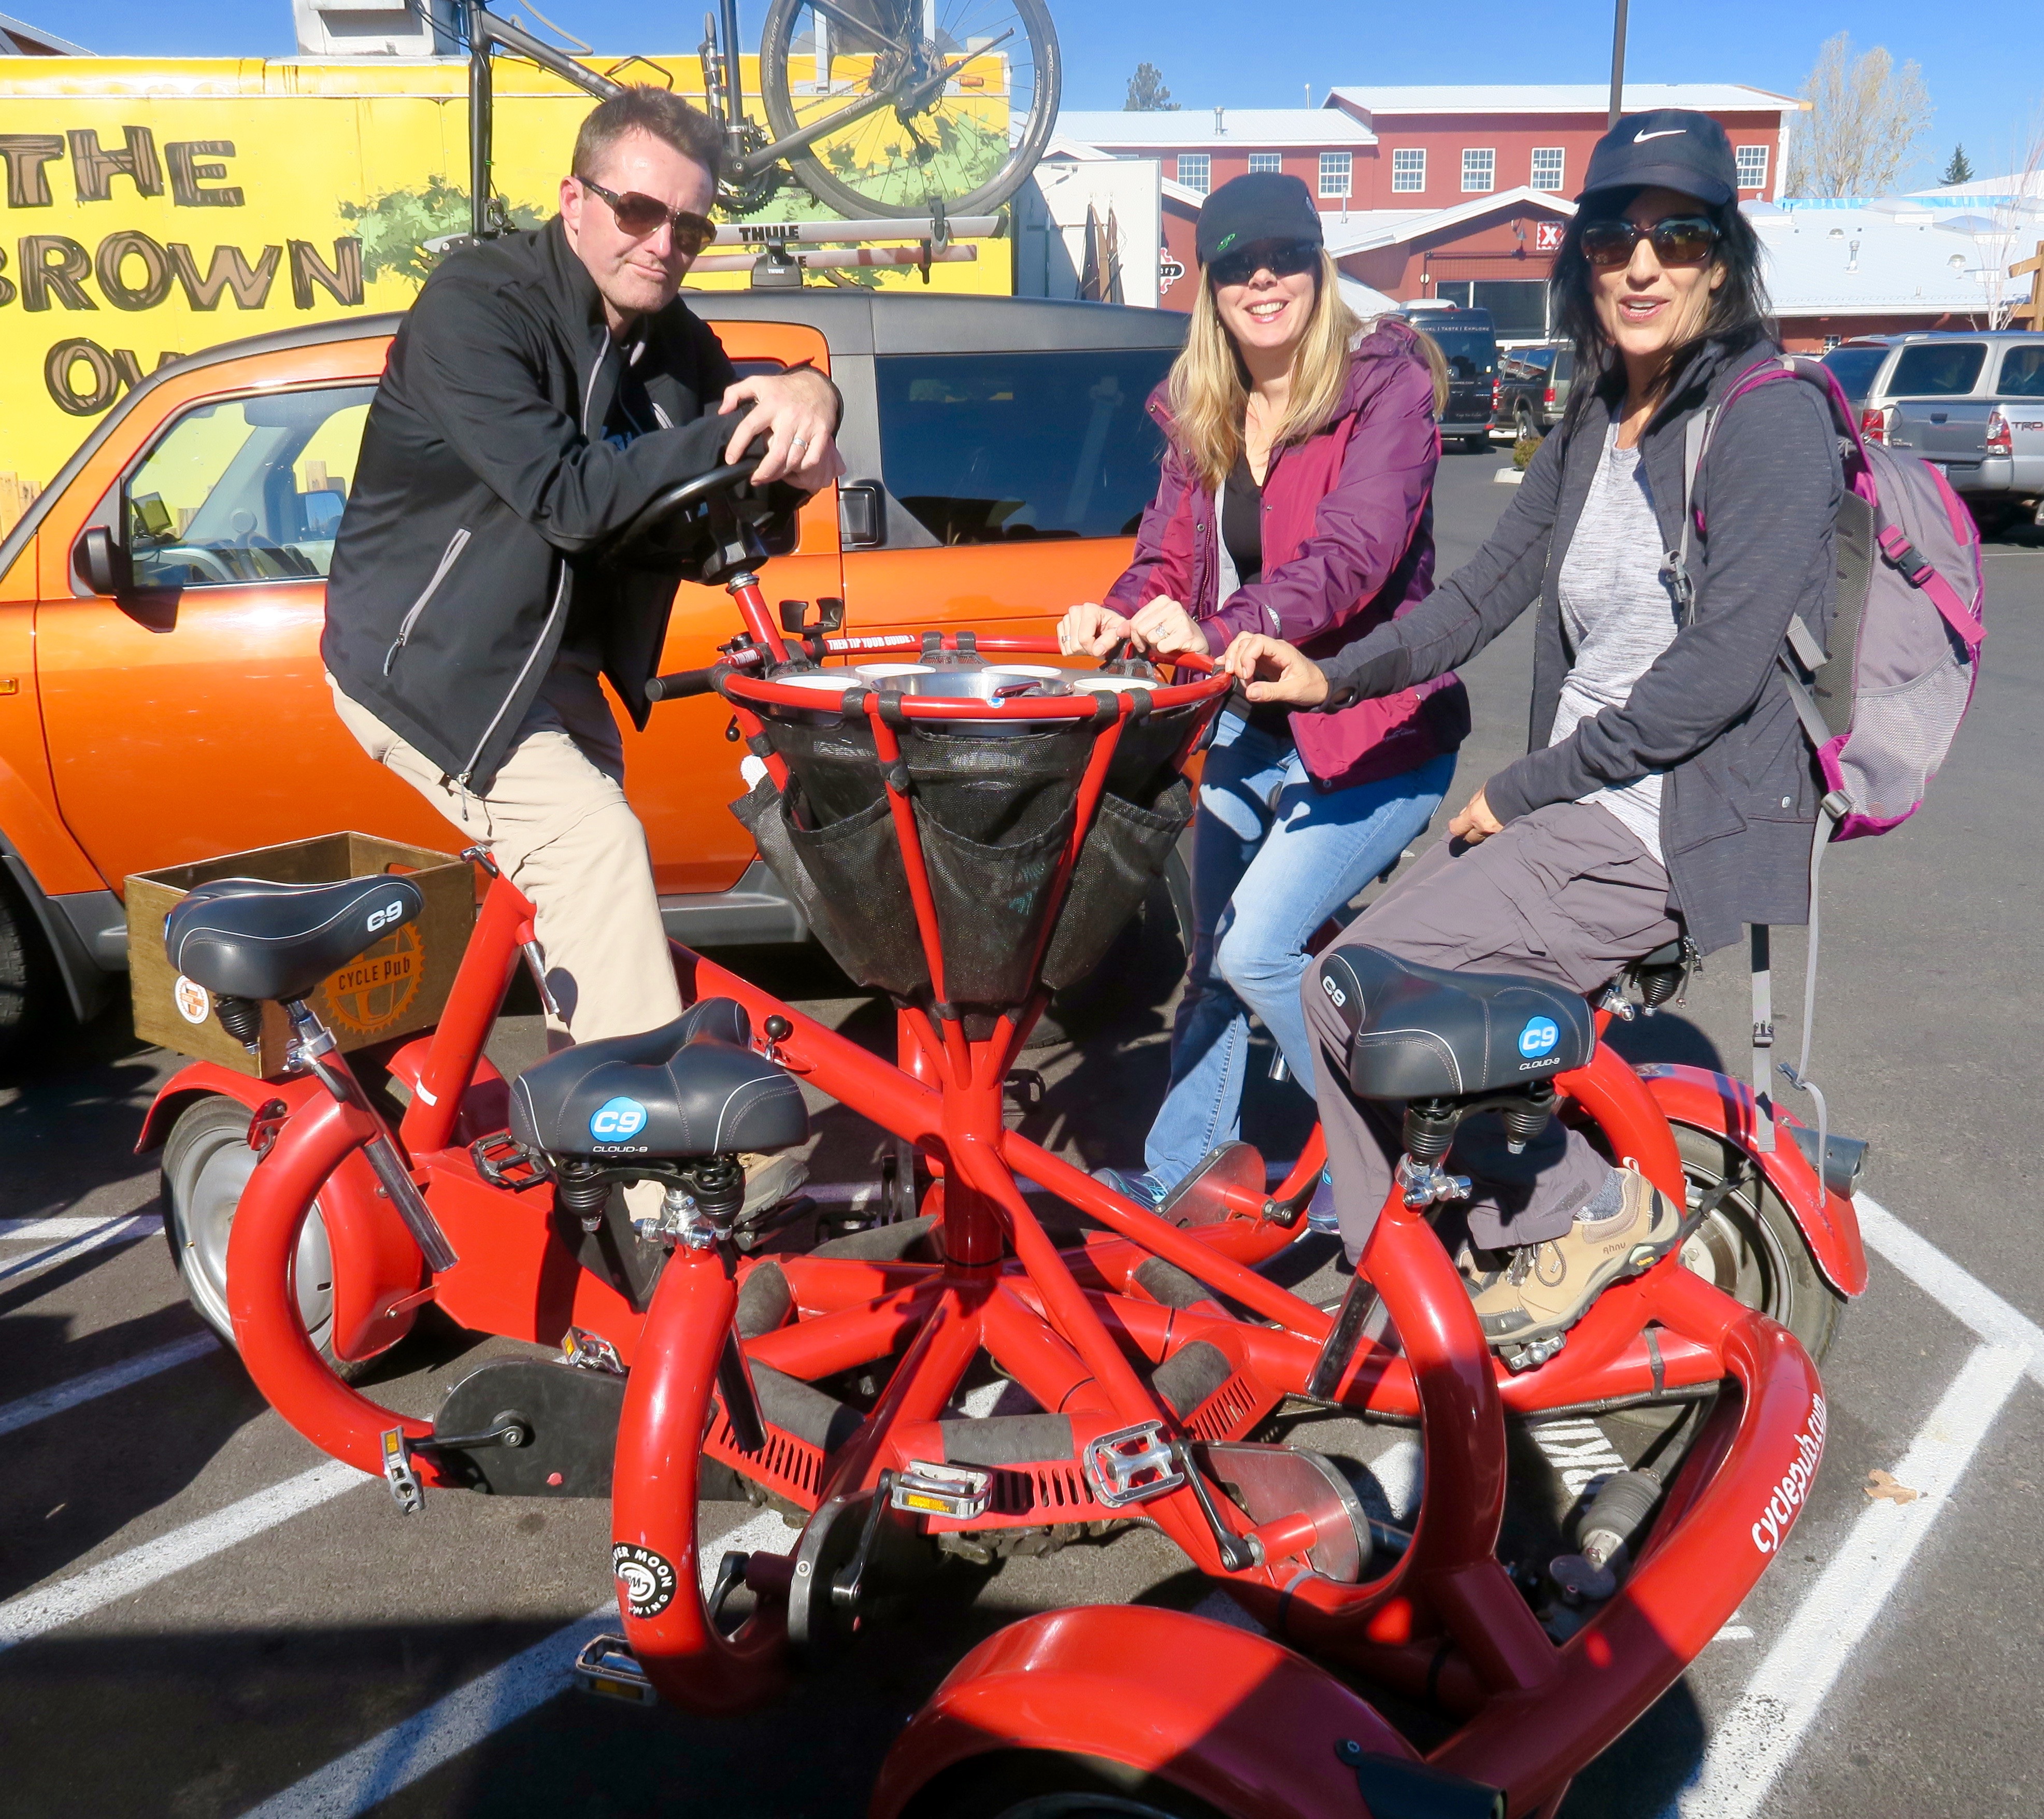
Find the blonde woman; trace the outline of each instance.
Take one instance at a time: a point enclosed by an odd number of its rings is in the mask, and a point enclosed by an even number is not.
[[[1101,604],[1074,606],[1058,629],[1062,648],[1103,655],[1124,638],[1151,656],[1222,652],[1239,633],[1264,633],[1327,656],[1416,605],[1429,591],[1433,563],[1430,498],[1446,371],[1431,344],[1395,317],[1365,327],[1342,300],[1312,198],[1297,178],[1257,173],[1226,183],[1201,208],[1196,239],[1202,271],[1184,351],[1149,406],[1168,443],[1158,494],[1142,520],[1134,561]],[[1169,1093],[1146,1141],[1144,1168],[1098,1171],[1129,1196],[1154,1207],[1216,1146],[1238,1136],[1252,1012],[1269,1029],[1302,1089],[1313,1091],[1316,1059],[1298,1001],[1312,933],[1424,831],[1449,786],[1469,713],[1462,685],[1451,675],[1338,714],[1297,714],[1235,698],[1220,718],[1203,775],[1193,864],[1195,930],[1187,984],[1174,1025]]]

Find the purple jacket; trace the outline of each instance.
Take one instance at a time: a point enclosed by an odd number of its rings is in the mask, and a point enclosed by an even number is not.
[[[1354,348],[1341,405],[1330,424],[1306,441],[1274,451],[1262,490],[1262,578],[1221,601],[1216,502],[1177,450],[1164,386],[1148,403],[1168,440],[1158,494],[1140,522],[1134,561],[1109,591],[1104,603],[1127,616],[1160,595],[1180,600],[1201,623],[1216,655],[1240,631],[1267,632],[1323,659],[1411,609],[1429,593],[1433,562],[1430,490],[1439,450],[1431,376],[1414,331],[1400,318],[1383,318]],[[1450,673],[1385,698],[1363,701],[1335,713],[1294,713],[1290,723],[1307,771],[1326,790],[1400,775],[1458,746],[1470,727],[1467,697],[1458,678]]]

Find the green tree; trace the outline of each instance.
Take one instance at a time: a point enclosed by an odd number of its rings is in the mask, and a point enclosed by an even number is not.
[[[1165,86],[1160,69],[1147,61],[1141,63],[1128,82],[1124,111],[1156,112],[1178,110],[1179,104],[1171,99],[1169,89]]]
[[[342,202],[339,212],[355,226],[363,243],[363,275],[371,280],[389,271],[421,285],[438,261],[440,253],[428,242],[467,233],[471,224],[468,192],[435,175],[422,189],[387,192],[363,204]],[[509,210],[514,225],[523,229],[543,225],[544,216],[533,207],[519,203]]]
[[[1975,174],[1961,144],[1957,144],[1940,179],[1941,183],[1948,186],[1961,184],[1973,181]]]

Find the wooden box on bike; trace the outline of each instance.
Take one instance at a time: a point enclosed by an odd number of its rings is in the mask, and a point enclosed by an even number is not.
[[[188,891],[203,883],[236,877],[286,883],[327,882],[385,872],[409,875],[425,894],[425,912],[328,978],[307,1001],[345,1051],[357,1050],[426,1028],[436,1023],[446,1002],[474,917],[474,875],[470,863],[443,852],[350,831],[130,875],[125,884],[134,1029],[143,1040],[253,1076],[275,1079],[284,1072],[289,1028],[280,1006],[266,1003],[259,1052],[252,1052],[221,1028],[209,993],[171,968],[162,944],[165,916]]]

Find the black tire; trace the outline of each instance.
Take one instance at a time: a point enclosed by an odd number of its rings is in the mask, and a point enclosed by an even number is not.
[[[1105,1759],[1045,1751],[1013,1750],[977,1757],[940,1775],[912,1799],[905,1811],[905,1819],[1226,1819],[1217,1809],[1159,1778]]]
[[[1516,407],[1514,416],[1515,436],[1516,440],[1523,440],[1538,437],[1542,433],[1535,423],[1531,410],[1522,399]]]
[[[234,1210],[259,1159],[246,1144],[250,1117],[248,1107],[223,1095],[209,1094],[192,1102],[179,1113],[163,1146],[161,1175],[165,1234],[188,1300],[196,1312],[230,1348],[235,1345],[227,1302],[226,1256]],[[296,1259],[299,1304],[309,1336],[338,1375],[348,1379],[367,1367],[367,1363],[334,1359],[332,1351],[332,1261],[326,1231],[316,1204],[302,1232]]]
[[[1490,446],[1488,429],[1480,434],[1466,436],[1463,439],[1462,446],[1466,453],[1487,453]]]
[[[1735,1190],[1724,1198],[1681,1248],[1682,1263],[1747,1306],[1765,1313],[1791,1331],[1815,1363],[1821,1363],[1833,1340],[1844,1298],[1822,1277],[1789,1207],[1762,1175],[1757,1186]],[[1689,1183],[1692,1208],[1719,1182],[1744,1154],[1719,1136],[1677,1125],[1674,1132]]]
[[[935,179],[947,213],[964,215],[989,212],[1013,194],[1039,161],[1055,123],[1062,87],[1061,60],[1056,34],[1043,0],[941,0],[937,22],[939,34],[969,42],[974,35],[965,15],[976,6],[995,5],[1013,15],[1032,58],[1033,79],[1029,113],[1019,137],[1012,135],[1005,156],[990,176],[951,194]],[[932,183],[936,159],[893,185],[863,191],[832,173],[824,157],[805,152],[788,160],[800,181],[819,202],[848,218],[922,217],[931,213],[931,190],[906,194],[917,182]],[[809,10],[808,0],[771,0],[763,33],[759,63],[762,94],[771,132],[778,141],[800,128],[787,71],[790,44],[797,16]],[[895,118],[893,108],[882,108],[866,120],[876,123]]]
[[[29,1044],[62,1008],[62,982],[33,913],[4,866],[0,864],[0,1067],[10,1065],[24,1057]]]

